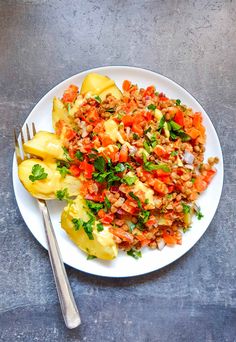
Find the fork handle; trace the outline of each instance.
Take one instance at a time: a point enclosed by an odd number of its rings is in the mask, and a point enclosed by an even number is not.
[[[47,239],[49,255],[54,277],[63,317],[66,325],[69,329],[73,329],[80,325],[81,321],[80,317],[74,298],[68,279],[64,265],[62,259],[58,245],[53,227],[51,221],[48,209],[46,202],[42,200],[38,200],[41,211],[43,218],[46,235]]]

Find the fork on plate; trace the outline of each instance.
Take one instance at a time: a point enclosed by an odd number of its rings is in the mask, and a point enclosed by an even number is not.
[[[47,240],[49,256],[52,268],[56,286],[59,299],[61,307],[62,313],[66,326],[70,329],[75,328],[81,324],[80,316],[74,298],[68,279],[59,248],[54,230],[51,221],[46,201],[41,199],[36,199],[38,203],[42,216]],[[32,139],[36,132],[35,124],[32,122],[32,135],[30,131],[28,124],[26,124],[26,138],[25,138],[22,127],[20,130],[19,140],[17,137],[16,130],[14,130],[15,150],[16,158],[18,166],[23,160],[31,158],[30,156],[24,152],[23,147],[24,141]]]

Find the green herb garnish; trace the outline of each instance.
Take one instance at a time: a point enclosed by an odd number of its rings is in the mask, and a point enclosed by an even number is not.
[[[107,197],[105,195],[104,202],[105,206],[105,210],[108,211],[111,207],[111,203]]]
[[[144,141],[143,145],[146,151],[149,153],[151,152],[151,149],[147,141]]]
[[[177,156],[178,155],[178,151],[172,151],[170,155],[173,157],[173,156]]]
[[[150,104],[150,106],[149,104],[147,108],[150,110],[154,110],[153,111],[156,109],[156,105],[152,104]]]
[[[68,149],[64,147],[62,147],[62,148],[64,152],[64,157],[65,157],[67,161],[71,162],[72,160],[69,155]]]
[[[80,229],[83,225],[83,220],[81,219],[73,218],[72,221],[73,225],[74,223],[74,228],[76,231]]]
[[[33,165],[32,169],[32,173],[29,177],[29,179],[33,182],[35,182],[37,180],[42,180],[47,178],[48,174],[46,172],[45,174],[45,170],[41,165],[37,164],[34,164],[36,165]]]
[[[151,162],[146,162],[143,164],[143,168],[147,171],[159,170],[163,170],[165,172],[170,172],[170,168],[165,164],[154,164]]]
[[[176,105],[179,106],[180,106],[181,102],[181,100],[180,99],[176,99]]]
[[[100,232],[104,230],[104,228],[102,224],[100,223],[98,223],[97,226],[97,231]]]
[[[186,214],[190,213],[190,211],[191,207],[188,205],[184,203],[182,203],[183,210],[184,214]]]
[[[104,172],[105,171],[105,167],[106,163],[104,158],[101,156],[100,156],[94,161],[94,165],[95,169],[101,172]]]
[[[92,260],[98,257],[92,255],[88,255],[87,258],[87,260]]]
[[[102,203],[98,203],[91,200],[86,200],[86,203],[89,209],[95,214],[97,214],[98,211],[103,208],[103,204]]]
[[[136,182],[137,178],[136,176],[132,176],[134,177],[130,176],[127,175],[123,177],[122,182],[127,184],[128,185],[132,185]]]
[[[198,220],[201,220],[204,216],[201,211],[199,207],[198,207],[196,211],[195,209],[195,213],[196,215]]]
[[[162,115],[162,119],[161,117],[158,128],[158,131],[161,132],[164,126],[166,120],[164,115],[163,117]]]
[[[142,209],[142,205],[140,199],[139,200],[138,196],[136,196],[133,192],[129,192],[129,196],[133,198],[137,203],[139,208]]]
[[[137,260],[142,257],[142,255],[141,251],[138,251],[134,249],[129,249],[131,250],[127,251],[127,255],[131,256],[135,259]]]
[[[83,153],[79,151],[77,151],[75,155],[76,157],[79,161],[83,161],[84,157],[83,158]]]
[[[99,103],[103,102],[102,101],[100,97],[101,96],[96,95],[95,97],[94,95],[94,99]]]
[[[133,133],[133,138],[134,140],[138,140],[139,138],[139,136],[135,133]]]
[[[62,189],[64,190],[60,190],[56,191],[56,195],[57,199],[61,201],[62,200],[69,200],[69,196],[68,189],[66,188]]]

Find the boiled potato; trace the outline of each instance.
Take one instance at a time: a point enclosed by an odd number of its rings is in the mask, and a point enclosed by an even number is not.
[[[74,223],[73,225],[72,218],[81,219],[86,222],[90,219],[89,214],[88,216],[89,211],[84,200],[80,194],[73,202],[68,204],[63,211],[61,217],[61,223],[62,227],[67,233],[71,239],[80,249],[89,254],[101,259],[110,260],[114,259],[118,255],[118,250],[111,233],[109,231],[108,227],[104,226],[104,230],[98,233],[97,226],[98,222],[95,221],[92,232],[94,239],[90,240],[88,236],[82,227],[79,228],[79,230],[75,230]]]
[[[60,120],[62,120],[66,122],[69,122],[68,113],[68,111],[61,100],[55,97],[54,96],[53,103],[52,118],[52,122],[54,130],[55,130],[56,126],[56,123]]]
[[[56,134],[44,131],[39,131],[34,137],[34,138],[24,143],[23,147],[25,152],[33,155],[36,156],[47,159],[48,158],[53,158],[63,160],[65,160],[64,150],[63,152],[62,144],[60,140]]]
[[[19,178],[22,183],[28,192],[33,196],[37,198],[47,200],[56,198],[56,191],[61,190],[67,188],[69,196],[78,196],[81,186],[81,181],[78,179],[70,175],[66,175],[64,179],[56,168],[57,166],[55,162],[50,160],[44,161],[39,159],[33,158],[24,161],[20,164],[18,168],[18,172]],[[45,173],[47,173],[47,178],[40,180],[36,180],[33,182],[28,178],[32,173],[32,169],[35,164],[39,164],[43,168]]]
[[[86,76],[82,84],[81,90],[81,94],[85,94],[89,93],[92,95],[99,95],[102,100],[104,100],[107,94],[110,93],[115,97],[117,98],[121,98],[122,94],[116,85],[114,81],[110,79],[106,76],[100,75],[95,73],[91,73]]]

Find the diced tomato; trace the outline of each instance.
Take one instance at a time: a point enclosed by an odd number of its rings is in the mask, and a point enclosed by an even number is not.
[[[157,178],[154,182],[154,190],[159,193],[159,194],[164,195],[168,193],[168,187],[163,182],[158,179]]]
[[[128,115],[124,115],[121,120],[122,120],[122,123],[123,121],[125,127],[129,126],[131,127],[134,121],[134,116],[130,115],[126,114]]]
[[[96,126],[98,122],[100,117],[98,112],[96,108],[93,107],[90,111],[89,114],[88,112],[85,118],[85,121],[90,124],[96,124]]]
[[[132,131],[136,133],[140,136],[144,135],[143,134],[143,129],[140,124],[138,124],[134,123],[132,126]]]
[[[106,214],[101,218],[101,222],[104,224],[111,224],[109,223],[113,222],[114,218],[114,214],[109,213],[111,214]]]
[[[66,130],[65,137],[65,138],[69,141],[73,140],[76,136],[76,132],[73,130],[69,128]]]
[[[179,110],[175,115],[173,120],[178,124],[181,126],[184,126],[184,116],[183,112]]]
[[[126,200],[124,204],[122,205],[122,209],[130,214],[132,214],[132,215],[137,213],[138,212],[138,208],[132,204],[134,204],[135,203],[129,200]]]
[[[133,235],[127,232],[120,228],[111,228],[109,229],[112,234],[129,243],[132,243],[134,238]]]
[[[161,93],[158,95],[159,101],[168,101],[169,99],[162,93]]]
[[[129,90],[131,86],[131,82],[128,80],[124,80],[122,87],[124,91],[129,91]]]
[[[105,147],[109,145],[115,143],[113,141],[108,135],[104,134],[101,139],[102,139],[102,146]]]
[[[104,202],[105,195],[103,194],[86,194],[85,197],[87,200],[91,200],[97,202]]]
[[[195,180],[194,184],[194,188],[199,192],[201,192],[205,191],[208,185],[206,181],[204,180],[202,176],[198,176]]]
[[[145,91],[144,94],[144,96],[151,96],[152,97],[154,95],[155,91],[155,87],[153,86],[148,86]]]
[[[205,182],[207,182],[209,184],[214,176],[216,172],[215,170],[207,170],[207,175],[203,178]]]
[[[145,234],[140,232],[140,234],[135,235],[136,239],[140,241],[141,242],[141,246],[143,247],[148,245],[149,244],[151,240],[149,238],[148,240]]]
[[[169,187],[168,185],[168,193],[172,193],[174,190],[174,185],[170,185]]]
[[[150,122],[153,118],[153,113],[154,112],[148,111],[144,113],[144,117],[147,122]]]
[[[192,139],[196,139],[200,134],[199,130],[193,127],[188,129],[187,128],[186,132]]]
[[[169,176],[170,172],[167,172],[163,170],[160,169],[158,170],[153,171],[154,175],[158,177],[164,177]]]
[[[79,177],[81,173],[81,170],[79,166],[77,165],[71,165],[69,170],[72,175],[72,176],[77,177]]]
[[[78,87],[74,85],[70,85],[66,91],[64,92],[62,100],[66,103],[70,103],[74,102],[77,96],[78,91]]]
[[[93,178],[92,177],[92,175],[94,171],[94,166],[91,164],[87,163],[87,161],[82,161],[80,164],[80,169],[84,171],[84,176],[89,179]]]
[[[172,245],[176,244],[177,241],[175,237],[171,235],[167,234],[169,233],[164,232],[163,234],[163,238],[167,245],[168,244]]]
[[[201,126],[202,124],[202,114],[200,112],[196,112],[193,117],[193,126],[198,129],[200,125]]]
[[[104,156],[104,158],[110,158],[112,162],[117,162],[119,160],[119,156],[118,154],[119,148],[115,145],[110,145],[106,147],[105,148],[101,153],[102,156]]]
[[[120,151],[119,156],[119,162],[127,162],[128,158],[128,147],[125,145],[123,145]]]
[[[169,156],[169,152],[168,154],[165,149],[163,149],[165,148],[159,145],[157,145],[154,149],[153,151],[158,157],[163,158],[167,158],[165,157]]]

